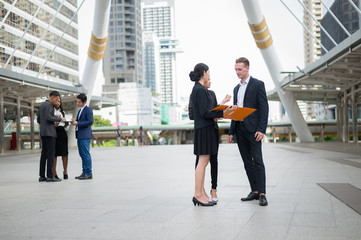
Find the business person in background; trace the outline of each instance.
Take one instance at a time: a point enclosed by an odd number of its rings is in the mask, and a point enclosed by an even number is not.
[[[81,180],[88,180],[93,178],[92,171],[92,159],[90,153],[90,142],[92,138],[92,131],[91,126],[93,123],[93,112],[91,108],[86,105],[87,97],[85,94],[79,94],[77,97],[76,103],[79,108],[76,119],[72,119],[72,125],[76,125],[76,134],[78,149],[79,154],[82,160],[82,174],[74,178]]]
[[[56,141],[56,147],[54,160],[53,169],[53,175],[54,177],[59,179],[56,169],[57,161],[57,156],[59,156],[62,158],[63,168],[63,177],[64,179],[68,179],[68,174],[67,170],[68,162],[68,138],[67,133],[65,129],[70,124],[67,122],[55,122],[57,136]],[[54,115],[60,117],[65,117],[65,114],[63,109],[61,97],[54,107]]]
[[[240,199],[243,201],[259,200],[259,206],[267,206],[268,202],[266,196],[266,183],[265,168],[262,155],[262,146],[261,141],[264,137],[266,131],[268,119],[268,114],[269,110],[265,87],[263,82],[249,75],[250,64],[247,58],[242,57],[236,60],[235,66],[235,70],[240,82],[234,89],[234,104],[243,107],[253,108],[257,110],[242,121],[236,121],[232,120],[229,133],[228,141],[233,143],[233,137],[234,133],[236,136],[238,147],[244,163],[244,167],[250,184],[251,190],[250,194],[246,197]]]
[[[60,117],[54,116],[54,106],[59,102],[60,96],[59,92],[53,91],[49,94],[49,98],[43,103],[40,106],[37,118],[37,121],[40,125],[40,133],[42,145],[42,149],[41,153],[39,173],[39,182],[58,182],[62,180],[53,177],[53,164],[55,153],[55,144],[57,135],[54,123],[59,122],[63,120],[65,121],[65,117]],[[46,174],[47,177],[45,177],[45,169],[47,169]]]
[[[191,80],[195,82],[191,95],[191,99],[194,112],[194,154],[200,157],[195,172],[195,193],[192,200],[194,205],[209,206],[215,205],[215,202],[211,201],[204,189],[205,168],[208,164],[211,155],[217,155],[218,151],[216,131],[214,125],[214,120],[223,117],[223,113],[233,110],[233,106],[229,107],[223,111],[212,112],[212,100],[207,88],[210,83],[210,74],[208,66],[202,63],[200,63],[195,66],[193,71],[191,71],[189,75]]]

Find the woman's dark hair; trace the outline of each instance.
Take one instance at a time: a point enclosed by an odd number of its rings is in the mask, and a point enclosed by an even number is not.
[[[197,63],[199,64],[195,65],[194,70],[190,72],[189,76],[192,82],[193,81],[199,81],[203,75],[206,70],[207,72],[209,68],[206,64],[202,63]]]
[[[60,103],[59,107],[60,111],[63,115],[63,117],[65,117],[65,113],[64,112],[62,103],[62,99],[60,97]]]
[[[77,98],[81,100],[82,104],[83,103],[87,101],[87,96],[84,94],[82,93],[78,95]]]

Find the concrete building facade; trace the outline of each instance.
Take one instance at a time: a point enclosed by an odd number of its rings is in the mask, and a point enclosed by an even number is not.
[[[78,23],[76,14],[77,8],[77,0],[55,1],[47,0],[43,1],[37,0],[9,0],[0,2],[1,15],[0,24],[0,67],[31,76],[70,85],[79,83],[78,42]],[[63,36],[64,29],[68,29],[67,30]]]

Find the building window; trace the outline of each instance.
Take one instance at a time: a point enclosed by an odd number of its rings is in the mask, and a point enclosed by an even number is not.
[[[111,70],[114,71],[115,69],[114,65],[111,65]]]
[[[124,69],[124,66],[122,65],[116,65],[116,67],[119,71],[120,70]]]
[[[117,78],[117,83],[124,83],[125,81],[125,79],[123,78]]]
[[[115,84],[115,78],[111,78],[111,83],[114,84]]]

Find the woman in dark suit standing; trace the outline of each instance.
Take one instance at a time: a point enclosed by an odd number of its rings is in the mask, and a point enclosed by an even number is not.
[[[68,123],[60,122],[55,122],[57,136],[56,141],[56,148],[54,161],[53,168],[53,175],[55,178],[59,178],[56,171],[57,157],[57,156],[61,156],[62,158],[63,166],[64,172],[63,170],[63,175],[64,179],[68,179],[68,174],[67,170],[68,162],[68,137],[66,132],[65,129],[68,125]],[[62,105],[61,100],[55,105],[54,110],[54,115],[57,116],[61,117],[65,117],[65,114]]]
[[[200,63],[195,66],[193,71],[191,71],[189,75],[191,80],[195,82],[192,92],[191,97],[194,113],[194,154],[200,157],[195,172],[195,193],[192,200],[195,205],[208,206],[212,206],[216,203],[210,200],[204,189],[204,185],[205,169],[210,159],[210,155],[217,155],[218,150],[217,143],[217,136],[214,127],[214,119],[223,117],[223,113],[227,112],[234,109],[234,105],[229,107],[223,111],[212,112],[212,99],[207,89],[210,84],[210,74],[208,66],[202,63]]]

